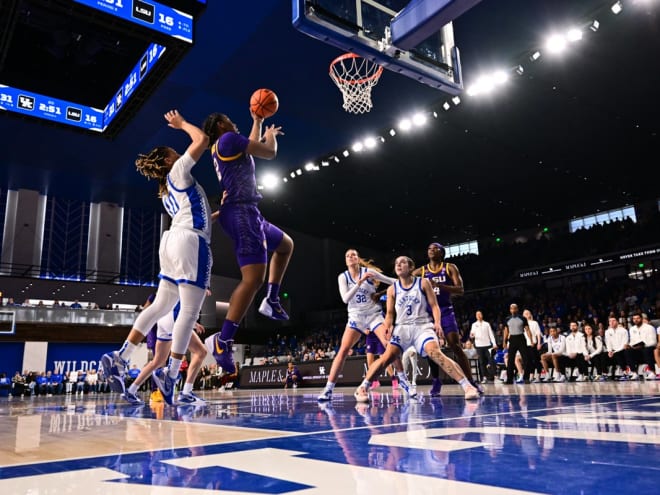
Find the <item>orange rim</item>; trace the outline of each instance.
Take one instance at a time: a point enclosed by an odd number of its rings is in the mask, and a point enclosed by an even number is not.
[[[344,84],[363,84],[372,80],[377,79],[382,75],[383,67],[373,62],[378,68],[375,73],[369,76],[356,80],[347,80],[340,77],[334,72],[333,67],[334,65],[347,59],[364,58],[359,55],[352,53],[346,53],[334,59],[331,63],[329,67],[329,73],[331,77],[338,80]]]

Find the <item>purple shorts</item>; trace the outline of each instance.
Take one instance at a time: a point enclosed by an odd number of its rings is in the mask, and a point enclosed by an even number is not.
[[[455,332],[459,332],[458,326],[454,312],[453,307],[447,308],[441,308],[441,326],[444,334]]]
[[[381,355],[385,352],[385,348],[380,340],[376,334],[373,331],[366,335],[366,353],[370,354]]]
[[[146,336],[146,339],[147,349],[154,351],[155,349],[157,338],[157,325],[154,325],[151,330],[150,330]]]
[[[284,232],[264,219],[256,205],[248,203],[237,203],[223,206],[218,220],[223,230],[232,239],[237,259],[240,267],[253,264],[267,264],[267,252],[272,252],[279,246],[284,236]]]

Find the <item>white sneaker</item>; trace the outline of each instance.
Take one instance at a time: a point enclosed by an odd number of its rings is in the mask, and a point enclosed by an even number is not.
[[[561,383],[566,382],[566,378],[564,374],[563,373],[559,373],[557,377],[555,377],[554,382]]]
[[[324,389],[318,397],[317,396],[317,401],[322,402],[327,402],[332,400],[332,391],[328,389]]]
[[[583,382],[587,381],[587,378],[583,375],[579,374],[576,379],[575,381],[578,382]]]
[[[466,387],[465,393],[465,397],[464,395],[465,400],[474,400],[479,399],[480,395],[478,390],[471,386],[467,388]]]
[[[644,376],[645,380],[656,380],[656,376],[655,373],[649,370],[647,370]]]
[[[362,403],[368,403],[369,401],[369,396],[368,392],[364,386],[359,386],[354,393],[354,396],[357,402]]]
[[[638,373],[634,372],[633,372],[629,375],[628,379],[632,381],[636,381],[639,380],[639,376]]]

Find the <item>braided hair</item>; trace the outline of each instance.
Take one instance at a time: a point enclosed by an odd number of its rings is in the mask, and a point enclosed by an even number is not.
[[[147,154],[139,154],[135,162],[136,168],[141,175],[145,176],[149,180],[153,178],[157,180],[159,188],[158,195],[160,197],[167,195],[167,175],[169,171],[169,167],[165,164],[165,159],[169,153],[170,147],[161,146],[154,149]]]
[[[226,122],[228,118],[225,114],[219,113],[211,113],[205,120],[203,124],[202,128],[204,132],[209,138],[209,149],[213,146],[222,133],[218,128],[218,124],[222,122]]]

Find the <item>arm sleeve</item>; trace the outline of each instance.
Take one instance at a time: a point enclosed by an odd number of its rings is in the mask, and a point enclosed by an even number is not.
[[[359,287],[357,284],[349,290],[348,286],[348,282],[344,273],[343,273],[338,276],[338,280],[339,290],[342,300],[346,305],[357,291]]]
[[[371,269],[367,269],[368,272],[374,274],[374,278],[380,282],[390,285],[394,284],[397,280],[394,278],[388,277],[384,275],[383,274]]]
[[[196,163],[194,159],[186,152],[174,163],[168,175],[168,179],[176,189],[185,189],[195,183],[191,173],[192,168]]]
[[[218,139],[217,154],[221,160],[226,159],[224,160],[234,159],[238,155],[246,151],[250,139],[234,132],[226,132]]]

